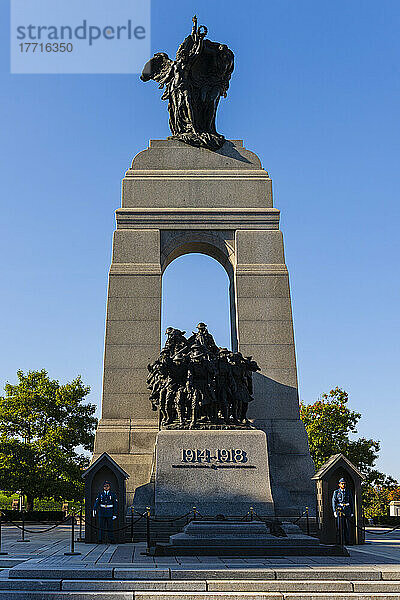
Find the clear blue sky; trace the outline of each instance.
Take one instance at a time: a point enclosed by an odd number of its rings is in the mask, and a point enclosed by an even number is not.
[[[399,373],[399,55],[400,5],[396,0],[379,2],[367,0],[279,0],[259,2],[177,0],[172,3],[152,1],[152,51],[167,51],[171,57],[190,28],[193,13],[209,28],[209,38],[226,43],[236,52],[236,66],[227,100],[221,102],[217,127],[229,138],[243,138],[246,146],[258,154],[273,178],[275,206],[281,209],[287,263],[290,270],[301,399],[310,402],[336,385],[349,391],[352,407],[364,414],[358,432],[382,441],[380,468],[400,478],[398,433],[400,420]],[[80,373],[92,388],[91,401],[100,403],[106,290],[115,210],[120,204],[120,181],[135,154],[146,146],[149,138],[162,139],[169,134],[166,108],[154,83],[142,84],[135,75],[9,75],[8,2],[3,0],[0,7],[1,37],[1,171],[2,225],[0,238],[2,262],[0,313],[2,337],[0,382],[14,381],[16,369],[47,369],[52,377],[65,381]],[[218,344],[227,344],[226,279],[222,267],[203,256],[184,257],[170,266],[164,279],[167,298],[165,322],[189,329],[200,319],[215,327]],[[184,287],[192,287],[191,267],[197,267],[202,297],[193,307]],[[218,291],[211,301],[204,301],[214,288]],[[182,310],[174,310],[179,297]]]

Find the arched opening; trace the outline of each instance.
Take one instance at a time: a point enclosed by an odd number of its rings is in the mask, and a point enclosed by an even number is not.
[[[235,330],[232,320],[231,281],[225,268],[215,259],[201,253],[189,253],[172,260],[165,269],[162,279],[162,308],[161,331],[161,344],[164,345],[166,339],[165,334],[166,327],[171,326],[184,330],[190,336],[199,321],[205,321],[218,346],[236,350],[236,342],[231,330]]]

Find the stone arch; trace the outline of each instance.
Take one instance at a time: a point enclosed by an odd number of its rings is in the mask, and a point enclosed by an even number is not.
[[[179,257],[191,253],[197,253],[204,254],[214,259],[222,265],[226,271],[229,278],[230,320],[232,350],[236,352],[238,347],[237,328],[236,293],[235,286],[234,268],[235,262],[234,237],[234,232],[228,231],[174,230],[170,231],[161,231],[161,244],[160,248],[161,266],[161,273],[163,273],[169,264]]]

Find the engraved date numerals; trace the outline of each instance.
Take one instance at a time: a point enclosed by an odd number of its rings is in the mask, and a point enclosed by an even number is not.
[[[216,449],[212,451],[209,449],[182,449],[182,462],[187,463],[208,463],[212,462],[223,463],[246,463],[248,460],[247,453],[242,449]]]

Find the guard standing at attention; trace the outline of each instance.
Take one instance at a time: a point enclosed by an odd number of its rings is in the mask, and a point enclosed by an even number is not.
[[[113,521],[117,519],[118,509],[118,501],[116,493],[111,490],[111,485],[109,481],[104,481],[103,489],[97,496],[93,508],[93,514],[94,518],[98,513],[99,521],[99,530],[98,543],[105,543],[106,534],[107,534],[109,543],[114,544],[115,542],[113,528]]]
[[[354,504],[351,491],[346,488],[346,480],[342,478],[339,481],[339,487],[333,492],[332,501],[332,506],[337,525],[337,532],[340,539],[340,520],[343,528],[344,540],[344,544],[350,544],[350,537],[349,518],[354,517]]]

